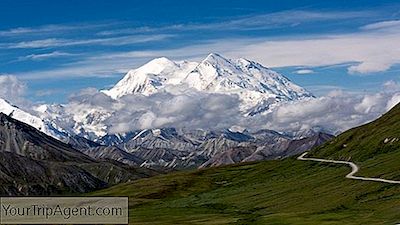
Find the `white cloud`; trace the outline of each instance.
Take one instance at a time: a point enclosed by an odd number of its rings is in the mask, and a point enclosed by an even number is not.
[[[72,27],[60,25],[45,25],[47,26],[35,27],[20,27],[14,28],[7,30],[1,30],[0,32],[0,36],[18,36],[22,35],[38,33],[42,34],[48,32],[55,32],[65,30],[70,30]]]
[[[400,20],[389,20],[387,21],[383,21],[366,25],[362,27],[361,28],[361,29],[366,30],[380,30],[384,29],[385,30],[398,29],[400,26]]]
[[[400,91],[400,84],[397,82],[393,80],[389,80],[385,82],[384,81],[383,87],[385,92],[395,92]]]
[[[61,89],[46,89],[44,90],[39,90],[35,92],[35,96],[41,97],[46,96],[50,96],[64,91],[60,90]]]
[[[6,99],[14,104],[18,104],[24,102],[23,96],[24,96],[27,87],[26,84],[17,79],[17,77],[12,75],[0,75],[0,98]]]
[[[297,70],[296,73],[299,74],[309,74],[314,73],[314,71],[309,69],[299,69],[301,70]]]
[[[400,41],[400,31],[395,33],[359,33],[339,35],[325,36],[293,40],[262,41],[247,45],[242,45],[234,50],[228,51],[231,55],[244,55],[266,64],[267,66],[274,67],[299,66],[309,66],[307,67],[341,64],[351,62],[355,63],[348,69],[350,73],[368,73],[385,71],[395,64],[400,63]]]
[[[376,107],[376,103],[387,101],[387,96],[383,96],[385,95],[379,93],[379,94],[366,95],[362,98],[361,102],[357,103],[354,107],[355,111],[359,113],[366,114],[370,113],[373,109],[374,111],[374,107]]]
[[[45,59],[61,57],[66,56],[73,56],[77,54],[66,53],[68,52],[52,51],[54,52],[39,54],[31,54],[26,56],[20,57],[18,59],[19,61],[30,60],[36,61],[45,60]]]
[[[272,113],[267,123],[270,129],[281,130],[291,130],[295,131],[303,129],[309,129],[313,127],[322,127],[335,132],[341,132],[356,126],[372,121],[400,102],[400,97],[399,93],[383,93],[360,95],[355,95],[350,93],[339,91],[335,91],[326,96],[292,103],[280,106]]]
[[[239,121],[241,113],[239,111],[239,101],[237,96],[218,94],[211,94],[188,90],[184,93],[174,94],[164,92],[148,96],[135,95],[125,96],[118,100],[111,99],[110,97],[94,89],[87,89],[71,97],[69,102],[65,107],[65,111],[69,115],[61,115],[65,120],[70,121],[76,118],[82,118],[87,121],[84,124],[86,131],[92,131],[91,123],[93,122],[101,124],[108,128],[105,130],[110,133],[121,133],[139,129],[167,127],[185,128],[195,129],[199,128],[216,130],[230,127],[233,121]]]
[[[0,30],[0,36],[7,37],[22,37],[28,35],[32,36],[33,35],[40,35],[38,36],[47,35],[52,35],[60,33],[73,32],[78,32],[84,30],[90,30],[104,28],[115,25],[115,23],[97,23],[93,24],[87,23],[81,23],[77,24],[50,24],[42,26],[34,27],[18,27],[5,30]]]
[[[51,38],[28,41],[25,41],[13,43],[3,43],[0,47],[10,49],[20,49],[39,48],[62,47],[68,46],[91,45],[99,45],[118,46],[138,43],[142,43],[163,40],[171,37],[174,35],[159,34],[155,35],[134,35],[117,37],[107,38],[82,39],[67,39]]]

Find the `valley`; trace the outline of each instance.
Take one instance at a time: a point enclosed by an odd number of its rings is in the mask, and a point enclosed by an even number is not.
[[[389,137],[397,137],[400,118],[400,104],[373,122],[350,130],[329,141],[324,144],[309,151],[310,157],[317,158],[317,162],[297,160],[294,156],[283,160],[268,161],[256,163],[244,163],[189,172],[173,173],[120,185],[93,193],[93,195],[113,196],[121,194],[130,196],[130,214],[131,224],[163,224],[167,223],[184,224],[190,223],[195,224],[394,224],[399,223],[400,197],[400,185],[396,182],[378,182],[374,180],[354,179],[354,171],[358,176],[397,180],[400,175],[398,164],[400,149],[395,141],[391,143],[384,140]],[[353,160],[360,166],[359,171],[353,168],[351,173],[347,163],[326,163],[340,160],[344,161]],[[346,180],[346,173],[351,179]],[[342,149],[333,151],[336,147]],[[305,153],[298,158],[302,159]]]
[[[367,181],[350,180],[343,177],[350,171],[346,165],[332,165],[321,163],[299,161],[292,158],[281,161],[271,161],[243,164],[182,173],[175,173],[142,180],[117,186],[90,194],[94,196],[106,196],[125,195],[130,197],[130,224],[260,224],[394,224],[400,221],[399,213],[400,189],[399,185]]]

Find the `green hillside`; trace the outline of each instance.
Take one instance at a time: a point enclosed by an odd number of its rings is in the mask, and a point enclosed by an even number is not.
[[[310,154],[310,156],[330,159],[338,159],[352,161],[360,166],[360,171],[357,175],[363,176],[378,177],[390,179],[400,180],[400,105],[398,105],[378,119],[368,124],[347,131],[331,141],[313,150]]]
[[[130,224],[297,224],[400,224],[400,185],[365,181],[350,180],[344,177],[351,169],[345,165],[330,164],[298,160],[292,158],[279,161],[270,161],[213,168],[189,172],[181,172],[158,176],[116,186],[94,193],[90,195],[130,196]],[[400,136],[400,106],[396,106],[393,110],[373,123],[346,132],[327,144],[312,151],[314,157],[351,160],[360,165],[361,169],[358,175],[399,179],[400,171],[399,143],[396,138]],[[385,142],[386,137],[390,140]]]

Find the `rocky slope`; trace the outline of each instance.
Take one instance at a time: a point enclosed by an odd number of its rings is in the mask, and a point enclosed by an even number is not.
[[[110,158],[115,160],[133,165],[139,165],[143,167],[164,167],[177,169],[216,166],[227,164],[250,161],[255,161],[284,158],[290,156],[303,152],[330,140],[334,136],[323,133],[314,133],[310,136],[298,139],[298,138],[278,133],[274,131],[264,130],[252,133],[246,131],[242,132],[227,130],[218,132],[214,131],[195,130],[191,131],[187,130],[177,130],[173,128],[164,128],[162,129],[148,129],[136,132],[128,138],[116,143],[110,150],[104,151],[96,151],[96,148],[87,149],[83,151],[91,155],[96,154],[104,158]]]
[[[96,160],[84,154],[68,145],[49,136],[26,124],[12,118],[0,112],[0,195],[45,195],[69,192],[73,193],[78,192],[86,192],[105,187],[109,185],[150,176],[157,172],[143,168],[130,167],[111,160]]]

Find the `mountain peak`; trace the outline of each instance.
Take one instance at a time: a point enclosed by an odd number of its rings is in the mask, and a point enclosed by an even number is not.
[[[257,66],[261,65],[253,61],[249,60],[245,58],[240,58],[236,60],[238,64],[242,65],[243,66],[247,67],[251,65],[257,65]]]
[[[217,53],[209,53],[205,59],[205,60],[212,59],[226,59],[224,57]]]
[[[232,62],[228,59],[224,57],[219,54],[215,53],[210,53],[204,60],[200,62],[199,66],[203,64],[209,64],[214,67],[221,66],[226,65],[224,66],[231,64]]]
[[[220,55],[215,53],[211,53],[185,78],[184,82],[200,91],[229,94],[238,94],[243,103],[242,110],[247,112],[252,115],[270,110],[275,103],[282,101],[290,101],[313,96],[309,92],[291,82],[287,78],[280,74],[265,67],[258,63],[242,58],[235,60],[227,59]]]
[[[167,68],[176,66],[175,62],[172,61],[165,57],[159,57],[161,58],[156,58],[148,62],[144,65],[132,71],[138,71],[142,73],[140,74],[158,74],[160,73]]]
[[[147,63],[144,65],[148,64],[152,65],[153,64],[175,64],[175,62],[171,60],[166,57],[159,57],[157,58],[156,58],[152,60],[151,60]]]
[[[152,60],[140,67],[136,69],[130,70],[114,87],[109,90],[103,90],[102,92],[111,97],[116,99],[129,94],[141,94],[147,96],[155,93],[159,90],[163,88],[167,85],[174,84],[178,84],[183,78],[183,77],[193,69],[197,63],[189,62],[185,61],[181,62],[176,62],[172,61],[165,57],[161,57]]]
[[[152,60],[141,67],[129,71],[122,80],[117,83],[112,89],[103,91],[106,94],[116,99],[125,95],[132,94],[140,94],[148,96],[163,90],[170,85],[184,85],[195,89],[204,92],[228,94],[238,94],[242,102],[242,110],[247,112],[251,111],[254,114],[269,110],[273,104],[282,101],[290,101],[313,96],[302,88],[289,81],[286,77],[255,62],[247,59],[241,58],[234,60],[228,59],[217,53],[211,53],[199,63],[189,62],[175,62],[163,57]]]

